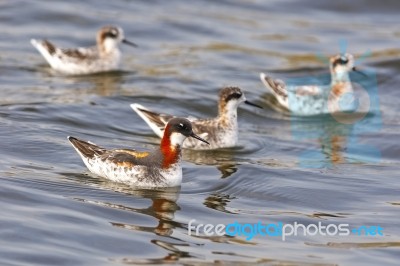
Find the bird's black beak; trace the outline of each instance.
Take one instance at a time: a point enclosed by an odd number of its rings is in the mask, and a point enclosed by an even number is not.
[[[246,100],[244,103],[249,105],[254,106],[258,108],[262,109],[264,108],[258,105],[253,103]]]
[[[208,144],[209,145],[211,144],[202,138],[198,136],[192,132],[193,133],[189,136],[195,138],[203,142]]]
[[[368,75],[363,72],[359,70],[355,67],[353,67],[352,70],[358,73],[359,73],[365,77],[368,77]]]
[[[122,43],[135,47],[138,47],[138,45],[128,40],[124,39],[123,38]]]

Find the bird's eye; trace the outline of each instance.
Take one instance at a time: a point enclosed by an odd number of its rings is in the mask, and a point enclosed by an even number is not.
[[[242,97],[242,93],[240,92],[236,92],[229,94],[225,99],[226,102],[228,102],[234,99],[238,99]]]
[[[233,93],[232,96],[232,97],[237,99],[241,97],[242,95],[242,93],[235,92],[237,93]]]
[[[185,125],[181,123],[178,124],[180,125],[178,125],[180,129],[185,129]]]
[[[345,57],[341,57],[340,59],[340,63],[343,64],[347,64],[348,63],[348,59]]]
[[[114,38],[117,37],[118,33],[117,30],[113,29],[111,31],[110,29],[109,36]]]
[[[349,63],[349,59],[345,56],[342,56],[338,58],[333,62],[333,67],[336,67],[338,65],[347,65]]]

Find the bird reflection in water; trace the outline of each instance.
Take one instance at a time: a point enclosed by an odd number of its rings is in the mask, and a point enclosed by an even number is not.
[[[87,95],[88,94],[95,94],[101,96],[111,96],[115,94],[120,91],[121,87],[128,75],[133,74],[129,72],[119,71],[113,71],[111,72],[87,75],[83,76],[71,76],[64,79],[78,87],[83,87],[82,93]]]
[[[123,207],[123,209],[132,211],[154,217],[158,220],[158,225],[154,227],[150,226],[141,226],[130,224],[119,223],[115,222],[110,222],[114,226],[119,227],[131,230],[147,232],[152,232],[158,235],[166,236],[170,236],[176,226],[176,222],[173,221],[175,212],[180,209],[180,208],[176,202],[179,197],[180,187],[174,187],[176,188],[171,188],[155,190],[135,190],[131,191],[131,194],[144,198],[149,199],[153,202],[149,207],[141,209],[132,208],[128,207]]]
[[[227,213],[233,213],[226,209],[228,203],[232,200],[237,198],[228,194],[223,193],[215,192],[206,197],[203,204],[209,208],[219,211]]]

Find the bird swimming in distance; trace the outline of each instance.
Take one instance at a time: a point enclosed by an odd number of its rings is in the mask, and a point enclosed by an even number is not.
[[[98,146],[90,142],[83,141],[73,137],[67,137],[78,153],[89,170],[96,175],[103,177],[112,181],[124,183],[134,187],[148,188],[163,187],[175,187],[180,185],[182,180],[181,155],[181,148],[185,139],[189,137],[196,139],[208,144],[208,142],[198,136],[193,132],[191,122],[184,118],[173,118],[168,123],[159,147],[151,152],[141,152],[130,149],[113,149],[109,150]]]
[[[96,45],[91,47],[83,47],[67,49],[57,47],[52,43],[47,40],[39,41],[35,39],[31,39],[31,44],[38,50],[53,69],[60,73],[68,75],[77,75],[90,74],[115,70],[118,69],[121,59],[121,52],[119,49],[119,44],[122,43],[136,47],[136,44],[125,39],[123,30],[119,27],[115,26],[104,26],[97,32]]]
[[[347,53],[337,55],[330,58],[330,64],[331,84],[325,86],[311,85],[287,86],[283,80],[275,79],[263,73],[260,73],[260,78],[262,82],[270,91],[284,109],[295,115],[304,116],[308,116],[331,113],[353,111],[357,108],[352,84],[350,78],[349,71],[356,71],[366,76],[364,73],[355,68],[353,55]]]
[[[208,145],[188,139],[183,143],[183,148],[198,150],[206,150],[232,147],[236,146],[238,139],[238,130],[237,109],[240,104],[243,103],[257,107],[262,108],[261,106],[252,103],[246,100],[245,96],[241,89],[237,87],[225,87],[219,92],[218,111],[218,116],[213,118],[203,119],[188,118],[191,122],[194,130],[199,136],[208,141],[211,145]],[[168,114],[162,114],[151,111],[139,104],[134,103],[129,106],[150,126],[157,136],[162,137],[167,124],[175,116]]]

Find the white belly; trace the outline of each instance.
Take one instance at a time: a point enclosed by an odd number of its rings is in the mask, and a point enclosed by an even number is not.
[[[136,187],[173,187],[181,185],[182,177],[182,169],[180,164],[175,164],[167,169],[150,168],[146,166],[123,167],[109,162],[103,161],[97,158],[95,159],[82,159],[87,167],[92,173],[110,180],[116,182],[124,183]]]

